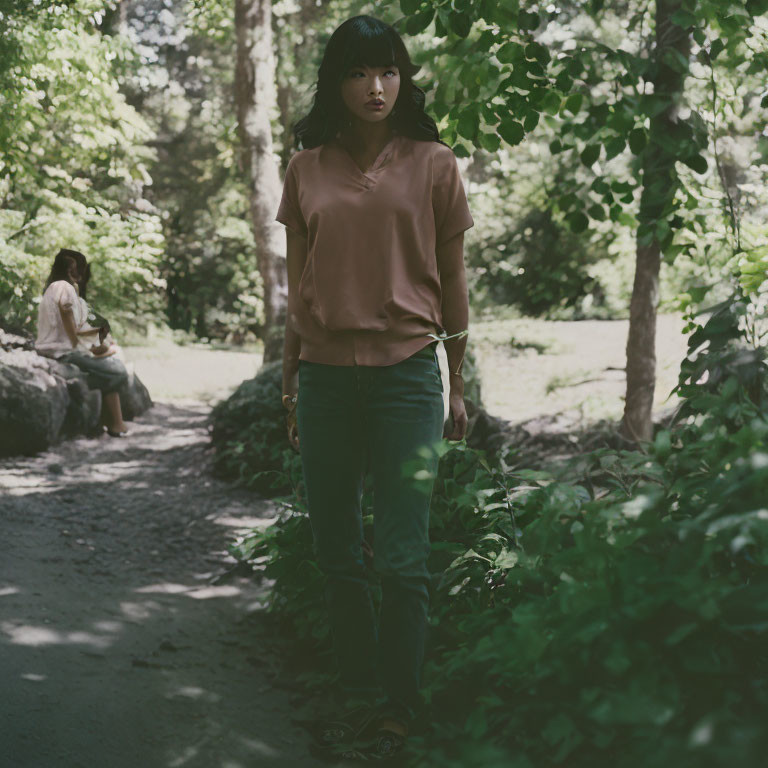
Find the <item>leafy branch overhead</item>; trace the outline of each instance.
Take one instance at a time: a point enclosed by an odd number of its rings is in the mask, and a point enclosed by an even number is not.
[[[706,123],[695,109],[679,110],[673,119],[674,130],[661,135],[648,132],[651,119],[676,105],[672,94],[654,93],[649,87],[662,66],[686,76],[690,67],[688,57],[673,47],[664,51],[661,60],[654,57],[648,42],[652,21],[649,3],[627,3],[614,13],[621,17],[620,34],[612,45],[588,34],[566,33],[577,11],[569,4],[500,2],[469,2],[441,3],[420,0],[402,0],[403,28],[408,34],[419,34],[433,23],[435,46],[422,58],[454,74],[439,81],[431,105],[457,155],[466,157],[474,147],[494,152],[504,143],[515,147],[542,124],[557,137],[550,142],[551,153],[574,152],[595,177],[589,205],[570,195],[562,195],[563,209],[576,232],[586,227],[589,219],[619,221],[625,204],[633,201],[637,180],[619,196],[603,179],[609,160],[628,153],[637,178],[643,154],[666,154],[701,175],[708,170],[706,155],[709,139]],[[729,4],[684,0],[671,16],[672,24],[693,38],[692,57],[712,62],[727,60],[729,68],[741,67],[748,76],[768,71],[768,50],[763,43],[749,47],[744,44],[754,35],[753,21],[768,10],[766,0],[741,0]],[[585,5],[593,28],[612,14],[609,3],[592,2]],[[661,207],[654,218],[671,218],[675,205]],[[651,189],[648,194],[654,201],[664,202],[664,189]],[[668,240],[669,229],[661,228],[662,241]]]

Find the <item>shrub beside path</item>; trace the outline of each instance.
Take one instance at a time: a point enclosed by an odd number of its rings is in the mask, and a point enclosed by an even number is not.
[[[260,608],[260,586],[237,572],[225,549],[238,530],[266,523],[273,512],[270,503],[212,478],[205,405],[161,403],[132,424],[132,434],[127,439],[77,439],[34,457],[0,461],[0,697],[0,765],[15,768],[173,768],[317,765],[307,756],[304,736],[288,720],[296,695],[277,678],[278,660],[268,651],[269,623]]]

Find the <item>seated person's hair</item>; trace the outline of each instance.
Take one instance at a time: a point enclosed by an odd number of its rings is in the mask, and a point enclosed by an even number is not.
[[[75,259],[65,251],[61,250],[56,256],[50,273],[45,285],[45,290],[54,282],[62,280],[71,283],[70,275],[72,267],[77,267],[77,263]]]

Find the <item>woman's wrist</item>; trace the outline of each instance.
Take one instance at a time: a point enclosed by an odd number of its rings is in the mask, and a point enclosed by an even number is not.
[[[282,404],[285,409],[290,411],[294,408],[297,402],[297,394],[295,393],[293,394],[284,394],[282,397]]]

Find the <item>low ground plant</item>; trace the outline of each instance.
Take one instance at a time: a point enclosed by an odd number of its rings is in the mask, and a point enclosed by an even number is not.
[[[712,310],[703,326],[692,324],[688,356],[681,367],[679,391],[683,401],[669,428],[657,430],[654,441],[638,450],[600,449],[576,456],[555,472],[530,467],[512,449],[494,459],[461,443],[444,445],[432,498],[430,571],[433,575],[429,646],[424,675],[426,706],[422,730],[409,741],[409,765],[502,768],[614,766],[752,766],[760,764],[768,743],[763,717],[768,709],[768,515],[768,423],[764,350],[744,344],[743,327],[749,304],[737,297]],[[322,598],[322,579],[313,557],[311,530],[299,481],[281,501],[284,513],[270,528],[243,538],[232,550],[243,559],[259,565],[273,582],[269,605],[303,654],[312,653],[303,680],[310,691],[331,680],[330,638]],[[370,512],[370,489],[366,487],[363,512]]]

